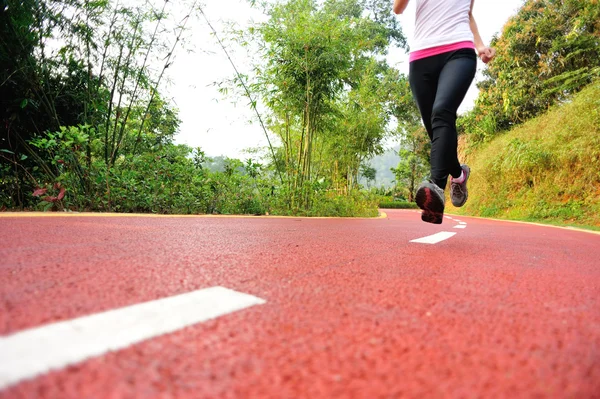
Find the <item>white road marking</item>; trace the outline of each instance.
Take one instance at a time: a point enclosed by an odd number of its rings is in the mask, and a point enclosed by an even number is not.
[[[466,224],[460,224],[455,226],[454,227],[454,228],[459,229],[464,229],[466,228]]]
[[[148,339],[176,331],[183,328],[256,305],[267,303],[263,299],[221,287],[213,287],[184,294],[143,303],[26,330],[8,336],[0,337],[0,390],[7,387],[47,372],[65,367],[111,351],[119,350]]]
[[[432,244],[436,244],[440,242],[448,239],[452,237],[458,233],[452,232],[439,232],[439,233],[429,236],[414,240],[410,241],[411,242],[415,243]]]
[[[456,221],[460,223],[458,224],[465,225],[468,223],[464,222]]]

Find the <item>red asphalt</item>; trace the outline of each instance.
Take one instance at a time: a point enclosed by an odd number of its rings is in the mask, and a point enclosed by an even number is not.
[[[458,223],[445,219],[441,226],[422,223],[418,211],[389,211],[386,219],[195,218],[91,217],[0,217],[0,336],[38,326],[218,285],[265,299],[267,303],[196,325],[23,382],[0,391],[0,398],[172,398],[306,398],[505,397],[600,398],[600,235],[542,226],[457,217],[468,224],[464,231],[452,228]],[[455,236],[434,246],[409,242],[441,231],[457,232]]]

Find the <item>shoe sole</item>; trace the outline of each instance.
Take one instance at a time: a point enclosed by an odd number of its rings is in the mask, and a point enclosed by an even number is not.
[[[454,206],[458,208],[462,207],[467,202],[468,196],[468,192],[466,192],[465,195],[464,200],[460,203],[453,203]]]
[[[417,191],[416,198],[416,203],[422,210],[421,218],[424,222],[436,224],[442,224],[443,221],[444,205],[437,196],[433,194],[432,189],[428,187],[423,187]]]

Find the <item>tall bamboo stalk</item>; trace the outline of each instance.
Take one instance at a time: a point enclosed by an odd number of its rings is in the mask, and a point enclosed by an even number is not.
[[[137,18],[135,22],[134,28],[125,63],[123,70],[123,75],[121,79],[121,85],[119,89],[119,97],[117,107],[117,112],[115,118],[112,134],[111,147],[110,163],[109,167],[115,164],[119,143],[117,140],[117,133],[118,125],[121,113],[121,106],[125,90],[125,86],[127,81],[131,63],[134,53],[135,43],[141,22],[140,18]],[[121,126],[121,131],[123,130],[126,122],[123,119]]]
[[[199,5],[198,8],[208,25],[212,31],[220,46],[226,55],[235,72],[237,77],[244,89],[247,97],[249,98],[252,109],[254,110],[267,140],[269,148],[275,164],[276,170],[282,184],[284,180],[283,179],[277,159],[271,142],[262,118],[256,106],[256,102],[233,61],[230,56],[226,48],[220,39],[215,29],[206,15],[203,10],[202,6]]]
[[[136,81],[132,96],[120,129],[118,141],[117,140],[118,145],[113,153],[112,160],[113,164],[116,160],[117,155],[123,139],[127,121],[128,121],[130,114],[134,104],[138,97],[137,93],[148,59],[151,50],[157,35],[160,24],[165,11],[168,0],[165,0],[163,6],[159,15],[158,16],[156,26],[147,49],[143,63],[141,68],[138,72]],[[135,152],[135,143],[134,145],[134,154]],[[143,119],[142,124],[143,126]]]

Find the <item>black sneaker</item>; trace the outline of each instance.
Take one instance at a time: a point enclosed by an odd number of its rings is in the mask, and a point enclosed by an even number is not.
[[[467,183],[470,173],[470,168],[466,165],[460,165],[465,175],[465,180],[461,183],[455,183],[451,181],[450,192],[450,196],[452,204],[456,207],[462,207],[466,203],[468,196]]]
[[[416,193],[416,204],[423,210],[421,217],[424,222],[438,224],[442,224],[445,205],[444,191],[432,182],[426,181],[421,184]]]

